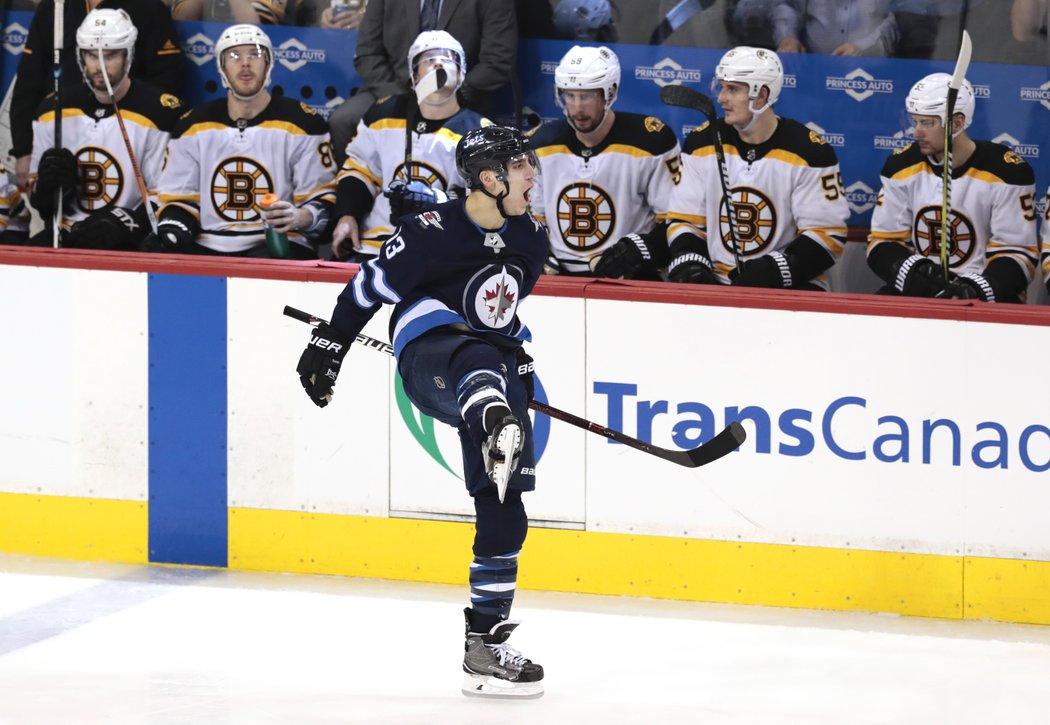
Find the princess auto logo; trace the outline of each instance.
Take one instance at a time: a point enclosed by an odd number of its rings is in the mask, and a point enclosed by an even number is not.
[[[198,66],[202,66],[214,59],[214,42],[207,36],[202,33],[198,33],[188,38],[187,38],[183,46],[183,50],[187,57]]]
[[[896,151],[904,148],[913,142],[914,134],[914,127],[910,127],[904,131],[899,131],[890,136],[884,135],[876,135],[873,140],[875,149],[888,149]]]
[[[699,83],[702,75],[700,69],[685,68],[670,58],[665,58],[652,66],[636,66],[634,75],[635,79],[654,82],[657,86],[662,87],[670,85],[680,85],[684,83]]]
[[[854,214],[861,215],[869,211],[874,208],[877,202],[877,195],[875,191],[862,181],[857,181],[845,188],[846,196],[849,208]]]
[[[1040,152],[1040,147],[1036,144],[1023,143],[1008,133],[1005,132],[992,139],[992,142],[1002,144],[1008,147],[1016,153],[1021,156],[1034,159],[1039,158]]]
[[[894,88],[892,79],[877,79],[862,68],[857,68],[842,77],[836,77],[832,76],[826,77],[825,89],[833,91],[843,91],[850,97],[859,102],[863,102],[877,93],[892,93]]]
[[[557,66],[559,65],[559,61],[541,61],[541,73],[547,75],[554,75],[556,71]]]
[[[845,134],[836,132],[829,132],[814,122],[810,122],[805,124],[807,128],[814,132],[823,138],[827,144],[833,147],[845,147]]]
[[[1020,90],[1020,97],[1021,101],[1038,102],[1050,111],[1050,79],[1038,87],[1022,87]]]
[[[324,63],[326,59],[326,50],[322,48],[309,48],[300,41],[293,37],[280,44],[275,50],[275,54],[279,63],[288,70],[294,72],[300,69],[308,63]]]
[[[23,52],[28,32],[26,28],[17,23],[13,23],[3,28],[3,48],[9,53],[13,55],[19,55]]]

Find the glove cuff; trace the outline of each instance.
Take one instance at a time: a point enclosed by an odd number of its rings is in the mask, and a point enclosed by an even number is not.
[[[983,300],[989,302],[995,302],[996,300],[994,289],[986,278],[979,274],[975,273],[960,274],[961,279],[969,280],[975,288],[979,290]]]
[[[677,268],[685,264],[698,263],[704,266],[710,271],[712,268],[712,262],[706,257],[697,253],[685,253],[674,258],[669,266],[668,271],[668,275]]]
[[[785,289],[791,288],[793,284],[793,277],[786,256],[780,252],[773,251],[768,255],[775,263],[778,270],[781,276],[782,284]]]
[[[903,295],[907,278],[910,272],[915,265],[928,259],[921,255],[915,254],[908,257],[901,263],[894,281],[894,288]]]

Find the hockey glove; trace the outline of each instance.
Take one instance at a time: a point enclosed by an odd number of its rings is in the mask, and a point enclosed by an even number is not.
[[[96,212],[73,225],[65,241],[65,246],[89,249],[106,250],[132,250],[137,248],[146,230],[140,219],[136,219],[132,211],[119,207]]]
[[[78,182],[78,169],[76,159],[71,151],[65,148],[52,148],[43,152],[38,165],[37,179],[34,188],[34,195],[40,195],[50,198],[60,186],[63,190],[64,196],[75,192]]]
[[[779,252],[772,252],[760,257],[743,262],[741,272],[734,268],[729,274],[731,284],[735,286],[765,288],[789,288],[792,283],[792,276],[785,256]]]
[[[317,406],[323,408],[332,400],[333,388],[339,373],[343,359],[352,341],[326,323],[321,323],[315,329],[307,346],[301,356],[296,369],[306,393]]]
[[[669,261],[665,243],[661,237],[658,244],[651,245],[645,237],[632,233],[620,239],[606,250],[600,257],[591,260],[590,268],[597,277],[624,279],[633,279],[644,273],[654,274]]]
[[[157,234],[148,234],[142,242],[142,251],[158,253],[192,253],[197,250],[194,241],[194,236],[190,229],[180,221],[172,219],[167,219],[159,222]]]
[[[912,255],[902,260],[896,272],[893,282],[894,289],[899,293],[906,296],[925,297],[935,297],[947,292],[949,285],[939,264],[926,257],[919,255]]]
[[[401,217],[407,214],[412,214],[448,200],[448,196],[442,190],[431,188],[421,181],[413,180],[406,183],[401,179],[395,179],[383,193],[390,203],[390,223],[396,227]]]
[[[533,358],[526,352],[523,347],[519,347],[516,351],[517,363],[517,373],[522,382],[525,387],[528,401],[532,401],[535,397],[534,364]]]
[[[717,275],[712,271],[710,259],[696,253],[686,253],[677,257],[671,262],[668,272],[668,281],[681,283],[696,284],[723,284]]]
[[[974,299],[989,302],[996,302],[997,298],[993,287],[989,280],[983,276],[975,273],[970,273],[957,277],[948,284],[944,291],[938,293],[935,297],[955,299]]]

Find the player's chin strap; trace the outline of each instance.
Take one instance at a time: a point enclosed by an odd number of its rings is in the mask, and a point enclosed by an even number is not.
[[[509,218],[510,215],[507,214],[503,205],[503,201],[509,194],[509,185],[506,181],[502,181],[504,188],[503,194],[495,195],[490,192],[482,186],[478,189],[485,195],[495,200],[497,209],[503,218]]]
[[[733,124],[734,128],[741,134],[749,132],[754,126],[757,123],[760,116],[766,109],[770,108],[770,104],[768,102],[759,108],[754,108],[752,100],[749,100],[748,109],[752,114],[751,120],[744,126]]]

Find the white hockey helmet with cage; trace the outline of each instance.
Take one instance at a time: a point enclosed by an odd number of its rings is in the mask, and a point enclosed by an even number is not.
[[[603,91],[606,107],[610,107],[616,98],[620,83],[621,71],[618,58],[612,50],[604,46],[595,47],[576,45],[563,56],[555,70],[555,96],[559,106],[563,106],[559,90],[578,90],[599,89]]]
[[[273,45],[268,35],[257,26],[248,24],[237,24],[229,27],[221,34],[215,46],[215,57],[219,75],[224,88],[228,90],[241,100],[250,100],[255,97],[270,85],[274,59]],[[256,93],[248,97],[241,96],[234,91],[226,75],[223,65],[224,55],[229,49],[243,45],[253,45],[259,50],[265,53],[267,70],[264,83]]]
[[[410,47],[407,56],[410,78],[413,88],[417,86],[416,73],[423,55],[429,51],[439,51],[430,55],[440,58],[442,67],[451,78],[454,74],[455,79],[452,90],[454,93],[463,84],[467,71],[467,67],[464,49],[459,41],[447,31],[441,30],[429,30],[419,34]]]
[[[717,81],[737,82],[747,84],[749,91],[749,99],[754,102],[763,86],[769,90],[767,105],[771,106],[778,100],[784,81],[783,66],[779,57],[774,51],[747,46],[739,46],[730,50],[723,55],[715,69],[715,77]],[[766,109],[764,105],[761,109],[750,108],[754,114]]]
[[[126,61],[123,74],[118,84],[130,73],[138,32],[127,12],[122,9],[95,9],[88,13],[76,32],[77,54],[77,62],[82,74],[86,75],[82,51],[94,51],[98,53],[100,64],[104,62],[102,56],[102,50],[124,50],[126,54]]]
[[[939,117],[944,122],[951,74],[946,73],[935,73],[926,76],[917,82],[908,93],[905,104],[908,113],[918,115]],[[963,131],[972,123],[975,107],[975,92],[969,81],[964,79],[957,96],[953,112],[964,115]]]

